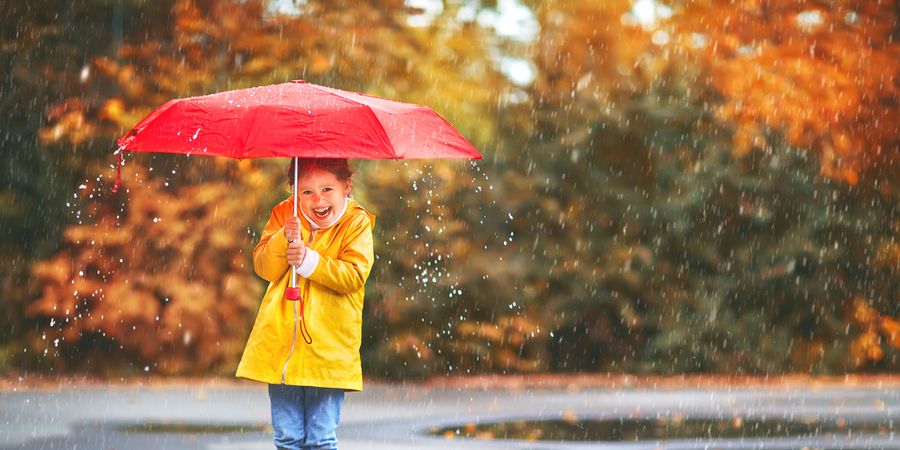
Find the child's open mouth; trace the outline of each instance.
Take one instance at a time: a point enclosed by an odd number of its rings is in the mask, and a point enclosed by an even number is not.
[[[324,218],[331,212],[332,208],[329,206],[330,207],[317,208],[313,208],[313,212],[317,218]]]

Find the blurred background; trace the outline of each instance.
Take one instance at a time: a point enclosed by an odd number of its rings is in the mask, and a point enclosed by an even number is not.
[[[165,100],[297,79],[432,106],[486,155],[480,162],[358,162],[353,194],[376,215],[376,265],[367,284],[362,355],[367,377],[388,380],[487,374],[601,373],[733,375],[883,373],[900,370],[900,62],[900,9],[893,1],[417,0],[321,1],[280,0],[36,0],[6,3],[0,36],[0,267],[0,375],[84,373],[104,377],[233,374],[265,286],[252,272],[251,251],[274,203],[287,197],[286,160],[233,160],[164,155],[126,155],[122,190],[111,192],[115,173],[114,140]]]

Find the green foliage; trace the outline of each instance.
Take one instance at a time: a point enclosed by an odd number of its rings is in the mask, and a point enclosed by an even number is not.
[[[541,367],[557,370],[619,370],[662,373],[704,372],[773,373],[795,370],[826,372],[860,369],[895,370],[898,364],[895,332],[897,267],[875,261],[894,259],[880,255],[895,254],[893,239],[897,194],[886,185],[854,186],[821,178],[816,157],[788,146],[775,128],[761,151],[735,157],[732,131],[716,118],[717,92],[696,84],[698,63],[687,53],[667,53],[638,34],[622,40],[614,33],[624,8],[614,3],[562,11],[549,8],[544,34],[558,37],[536,53],[540,74],[532,93],[533,102],[518,111],[503,112],[507,151],[528,150],[525,159],[507,155],[511,172],[528,175],[519,185],[514,215],[532,223],[524,243],[534,240],[530,278],[538,288],[524,301],[524,315],[552,332],[531,338],[555,356]],[[859,303],[872,306],[883,315],[881,328],[858,318]],[[859,355],[864,347],[872,350],[868,357]]]
[[[807,154],[787,148],[733,162],[724,147],[712,145],[701,155],[690,155],[675,164],[692,168],[662,179],[665,192],[676,194],[653,206],[659,210],[653,239],[659,261],[650,286],[656,291],[660,320],[650,347],[652,365],[677,372],[730,369],[745,373],[775,373],[798,369],[818,372],[843,371],[853,369],[849,348],[855,334],[850,316],[856,296],[863,296],[885,314],[896,315],[889,293],[898,287],[895,269],[863,263],[874,259],[878,250],[866,242],[889,240],[892,231],[883,218],[891,216],[891,202],[873,190],[857,189],[819,178]],[[877,364],[883,368],[896,367],[896,362],[888,359]]]

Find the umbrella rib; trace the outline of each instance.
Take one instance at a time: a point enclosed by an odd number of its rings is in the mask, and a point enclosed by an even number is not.
[[[388,135],[387,131],[379,118],[370,105],[360,102],[344,96],[335,91],[340,91],[340,90],[325,87],[305,82],[306,86],[312,87],[319,91],[334,97],[340,98],[341,100],[353,102],[366,108],[375,119],[385,137],[385,141],[390,147],[390,151],[393,156],[391,159],[399,160],[403,159],[398,153],[396,148]],[[420,105],[415,105],[417,109],[421,108],[428,109]],[[387,99],[378,99],[382,101]]]
[[[409,115],[418,112],[424,112],[433,114],[440,120],[452,128],[449,122],[430,108],[426,106],[413,103],[405,103],[379,97],[369,95],[364,93],[348,92],[348,94],[365,96],[380,101],[399,104],[410,109],[401,113],[386,111],[382,111],[386,114],[393,115]],[[341,95],[342,90],[308,83],[305,84],[320,91],[343,100],[358,102],[357,100]],[[392,140],[387,139],[395,156],[391,159],[399,160],[406,158],[399,154]],[[371,111],[373,111],[373,107],[367,104],[360,103]],[[387,137],[387,132],[379,119],[378,122]],[[377,115],[373,113],[377,120]]]

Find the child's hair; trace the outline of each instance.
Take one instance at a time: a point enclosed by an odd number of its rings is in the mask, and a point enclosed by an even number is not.
[[[335,158],[299,158],[298,171],[299,171],[298,178],[308,171],[315,168],[327,171],[335,175],[341,182],[350,182],[354,172],[349,165],[347,159]],[[298,158],[293,158],[290,163],[287,173],[289,186],[293,186],[294,182],[294,160]]]

